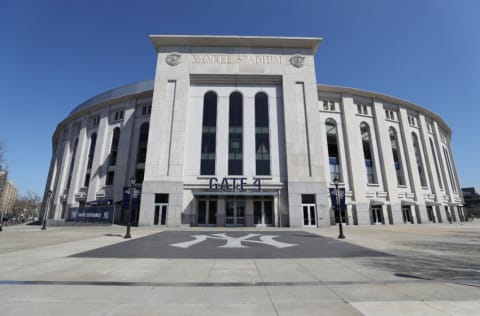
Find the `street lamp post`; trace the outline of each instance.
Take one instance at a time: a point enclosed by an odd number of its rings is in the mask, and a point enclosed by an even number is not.
[[[336,207],[336,209],[337,213],[338,211],[339,217],[339,234],[338,238],[341,239],[345,239],[345,237],[343,233],[342,221],[341,208],[339,204],[340,204],[339,194],[338,185],[338,179],[336,178],[334,178],[333,182],[335,186]]]
[[[130,230],[131,226],[131,222],[132,206],[133,198],[135,187],[136,180],[135,177],[131,177],[130,180],[130,197],[129,206],[128,217],[126,235],[125,234],[124,238],[131,238]]]
[[[50,189],[47,194],[46,207],[45,205],[44,212],[43,221],[42,225],[41,230],[46,230],[46,226],[47,216],[49,210],[50,202],[51,197],[53,192]]]
[[[0,232],[3,231],[3,217],[4,213],[2,209],[0,217]]]

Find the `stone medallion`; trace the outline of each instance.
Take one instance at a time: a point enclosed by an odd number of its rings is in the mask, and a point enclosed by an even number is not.
[[[168,55],[167,55],[165,59],[166,63],[171,66],[175,66],[179,64],[180,63],[181,55],[177,53],[172,53]]]
[[[291,64],[295,67],[299,68],[304,66],[304,63],[305,57],[301,55],[297,54],[293,56],[292,56],[289,60]]]

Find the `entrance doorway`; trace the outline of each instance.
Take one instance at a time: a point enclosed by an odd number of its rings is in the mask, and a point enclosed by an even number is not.
[[[428,206],[426,207],[428,219],[429,222],[435,222],[435,219],[432,206]]]
[[[411,211],[411,207],[409,206],[402,206],[402,212],[403,222],[406,223],[411,223],[413,224],[412,216]]]
[[[155,204],[154,219],[154,225],[166,225],[166,221],[167,215],[168,204],[164,203],[158,203],[160,204]]]
[[[243,200],[227,200],[226,203],[226,209],[225,226],[245,226],[245,201]]]
[[[315,204],[302,204],[303,210],[304,222],[304,226],[311,227],[316,227]]]
[[[381,224],[383,223],[382,208],[381,206],[373,206],[371,207],[372,219],[372,224]]]
[[[259,226],[273,226],[273,200],[271,199],[264,199],[262,200],[254,200],[254,225]]]
[[[309,227],[316,227],[317,223],[316,222],[316,204],[315,195],[313,194],[302,194],[301,198],[302,200],[302,205],[304,222],[304,226]]]
[[[199,200],[198,202],[197,219],[197,224],[200,226],[215,226],[217,222],[217,200]]]

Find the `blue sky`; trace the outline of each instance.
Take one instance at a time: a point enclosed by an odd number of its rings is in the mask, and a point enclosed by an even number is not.
[[[232,1],[121,1],[44,1],[1,0],[0,5],[0,138],[5,144],[9,178],[14,181],[21,194],[32,192],[43,194],[51,157],[51,138],[56,126],[76,106],[92,96],[121,85],[154,77],[156,57],[148,34],[179,34],[322,37],[323,41],[316,55],[317,79],[319,83],[353,87],[383,93],[416,103],[440,115],[453,130],[452,145],[454,157],[462,186],[474,186],[480,190],[480,169],[477,161],[480,156],[480,19],[480,1],[456,0],[392,0],[272,1],[252,0]]]

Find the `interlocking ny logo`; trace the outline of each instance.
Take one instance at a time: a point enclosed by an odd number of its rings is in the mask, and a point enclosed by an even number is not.
[[[191,235],[195,239],[190,241],[179,243],[171,244],[170,246],[182,248],[188,248],[192,246],[203,242],[210,238],[210,239],[225,240],[226,244],[218,247],[221,248],[249,248],[241,244],[244,243],[251,243],[262,244],[272,246],[278,248],[285,248],[290,247],[297,246],[297,244],[292,244],[280,242],[273,239],[279,236],[271,235],[249,234],[245,236],[239,237],[231,237],[222,232],[217,234],[203,235]],[[251,238],[259,236],[259,240],[251,240]]]

